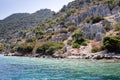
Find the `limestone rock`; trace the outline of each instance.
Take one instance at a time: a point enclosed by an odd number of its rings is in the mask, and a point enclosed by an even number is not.
[[[94,38],[98,41],[101,41],[105,34],[100,32],[98,32],[97,34],[96,32],[96,37]]]
[[[88,39],[92,39],[91,40],[95,39],[99,41],[103,39],[102,38],[104,35],[106,31],[101,24],[97,23],[98,24],[90,24],[86,23],[83,27],[82,29],[84,33],[84,37]]]
[[[67,18],[67,23],[68,25],[73,24],[78,26],[85,18],[92,16],[100,16],[105,17],[111,15],[111,14],[110,10],[108,6],[104,5],[98,6],[100,5],[95,5],[93,6],[81,13],[77,16],[71,16]]]
[[[120,22],[120,13],[116,14],[115,15],[115,20],[118,22]]]
[[[55,32],[57,32],[64,28],[64,26],[62,25],[57,25],[54,29]]]
[[[53,32],[54,31],[53,28],[47,28],[49,29],[45,30],[45,33],[48,34]]]
[[[119,12],[120,10],[120,6],[116,6],[116,7],[112,9],[112,14],[115,14]]]
[[[108,6],[104,5],[98,6],[100,5],[96,5],[92,7],[91,6],[90,10],[88,10],[89,15],[96,16],[100,16],[105,17],[109,15],[110,14],[110,10]]]
[[[70,35],[70,33],[60,33],[62,34],[57,34],[52,36],[52,41],[59,42],[61,42],[67,39],[68,39],[68,38]]]
[[[26,34],[26,38],[29,39],[35,38],[35,34],[33,32],[29,32],[27,33]]]

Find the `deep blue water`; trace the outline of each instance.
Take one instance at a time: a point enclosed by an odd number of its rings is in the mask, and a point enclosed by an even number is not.
[[[11,57],[0,55],[0,80],[120,80],[120,62],[113,63],[111,62],[108,63],[108,62],[95,61],[85,60],[61,59],[41,59],[37,58],[19,57]]]

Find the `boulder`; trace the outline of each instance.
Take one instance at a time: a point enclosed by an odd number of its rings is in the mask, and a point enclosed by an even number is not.
[[[120,6],[116,6],[116,7],[112,9],[112,13],[113,15],[119,12],[120,10]]]
[[[115,20],[118,22],[120,22],[120,13],[116,14],[115,15]]]
[[[101,54],[97,54],[93,56],[92,59],[103,59],[105,57]]]
[[[45,30],[45,33],[48,34],[53,32],[54,31],[53,28],[47,28],[49,29]]]
[[[33,57],[40,57],[40,54],[34,54]]]
[[[58,51],[51,56],[54,58],[65,58],[66,56],[62,53],[59,51]]]
[[[14,54],[13,52],[11,56],[23,56],[23,54],[21,53],[15,52]]]

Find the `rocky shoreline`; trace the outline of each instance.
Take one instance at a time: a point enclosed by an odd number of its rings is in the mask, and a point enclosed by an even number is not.
[[[79,48],[72,48],[72,46],[67,45],[66,47],[65,45],[64,53],[62,52],[57,51],[57,52],[52,55],[42,55],[39,53],[31,53],[33,52],[29,53],[25,53],[13,52],[15,53],[5,52],[4,55],[7,56],[21,56],[22,58],[22,56],[26,57],[30,57],[45,58],[57,58],[60,59],[58,58],[62,59],[61,58],[65,59],[63,58],[68,59],[85,59],[100,60],[106,59],[109,60],[114,60],[115,59],[120,60],[120,54],[110,53],[106,50],[94,53],[91,52],[92,47],[90,42],[87,46],[82,46]]]
[[[102,4],[103,5],[98,5],[94,4],[86,8],[86,7],[76,15],[72,15],[68,17],[65,20],[65,24],[67,25],[59,24],[54,25],[56,26],[52,26],[55,28],[51,28],[45,29],[46,30],[41,33],[43,33],[47,34],[54,33],[60,32],[57,34],[49,35],[49,37],[51,36],[52,37],[48,39],[48,35],[43,35],[47,37],[34,42],[36,46],[37,44],[35,43],[45,42],[50,41],[48,40],[55,42],[61,42],[66,41],[65,46],[66,50],[62,53],[60,52],[56,52],[55,54],[47,56],[46,55],[42,55],[34,53],[33,54],[31,49],[31,53],[19,53],[17,52],[13,53],[7,52],[3,55],[8,56],[20,56],[33,57],[54,58],[59,58],[76,59],[92,59],[96,60],[107,59],[120,59],[120,54],[110,53],[106,52],[108,51],[103,51],[95,53],[93,53],[91,52],[92,48],[98,47],[99,48],[102,43],[101,43],[104,36],[108,35],[113,36],[117,33],[115,31],[114,33],[113,27],[116,22],[120,22],[120,6],[117,6],[117,5],[111,10],[108,5]],[[83,32],[82,36],[79,35],[79,37],[84,37],[84,38],[89,40],[91,42],[86,46],[81,46],[80,48],[76,49],[74,49],[69,45],[67,45],[67,42],[68,41],[74,42],[74,37],[72,40],[72,33],[74,33],[74,29],[73,31],[69,31],[69,29],[71,26],[71,25],[76,28],[82,30]],[[36,28],[36,31],[32,32],[32,31],[25,33],[26,37],[26,43],[25,42],[22,38],[24,36],[23,33],[17,33],[18,37],[19,35],[21,36],[16,39],[17,37],[17,36],[16,36],[15,40],[9,40],[9,42],[14,41],[16,41],[15,44],[19,45],[23,43],[27,44],[29,44],[29,40],[31,40],[34,38],[38,39],[37,38],[35,35],[36,33],[34,32],[38,32]],[[94,18],[96,21],[96,19],[99,20],[94,22]],[[88,19],[88,21],[85,20]],[[34,48],[33,45],[32,47]],[[13,44],[12,42],[11,44]],[[83,1],[84,3],[84,0]],[[91,17],[93,18],[90,18]],[[66,29],[65,27],[66,26]],[[95,45],[92,45],[93,44]],[[12,48],[11,49],[12,51]]]
[[[108,53],[105,51],[100,51],[102,52],[92,53],[86,53],[88,54],[82,53],[69,54],[67,53],[62,54],[60,53],[47,56],[49,55],[46,55],[32,54],[33,53],[29,54],[31,53],[23,55],[24,54],[16,52],[14,53],[4,53],[4,56],[19,56],[24,57],[22,56],[26,57],[30,57],[43,58],[51,58],[64,59],[85,59],[98,60],[120,60],[120,54]]]

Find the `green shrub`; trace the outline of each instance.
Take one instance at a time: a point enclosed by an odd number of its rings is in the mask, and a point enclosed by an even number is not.
[[[96,47],[95,47],[93,48],[92,49],[92,53],[95,53],[101,51],[100,48]]]
[[[93,24],[96,23],[100,22],[102,20],[106,20],[102,17],[98,16],[91,16],[93,17],[89,17],[85,19],[85,22],[90,23],[91,20]]]
[[[34,32],[37,39],[42,39],[44,34],[43,30],[40,26],[38,26],[36,27],[35,28],[33,31]]]
[[[68,45],[72,45],[72,41],[70,40],[68,40],[67,43]]]
[[[73,41],[73,43],[77,43],[77,44],[81,45],[85,43],[85,39],[81,38],[81,39]]]
[[[80,48],[80,45],[77,43],[73,43],[72,46],[74,48]]]
[[[120,37],[120,33],[119,31],[116,35],[119,39]]]
[[[6,49],[6,47],[4,45],[0,45],[0,51],[5,51]]]
[[[17,50],[14,49],[11,49],[10,52],[13,53]]]
[[[48,42],[45,42],[43,43],[39,46],[37,47],[36,52],[36,53],[40,53],[42,55],[50,55],[54,54],[57,50],[62,49],[64,46],[64,44],[62,43]]]
[[[120,6],[120,0],[117,5]]]
[[[17,46],[13,46],[15,47],[11,48],[10,52],[13,53],[17,51]]]
[[[4,52],[8,51],[7,50],[10,46],[10,44],[0,44],[0,51]]]
[[[58,50],[57,47],[53,46],[52,46],[48,48],[46,52],[47,54],[52,55],[53,54]]]
[[[83,46],[87,46],[87,42],[85,41],[82,43],[80,44]]]
[[[33,42],[37,39],[33,38],[31,39],[27,39],[26,42],[29,43]]]
[[[120,23],[116,23],[113,28],[114,28],[115,31],[120,31]]]
[[[73,48],[79,48],[80,46],[81,45],[86,46],[88,42],[88,41],[83,38],[83,31],[79,30],[77,30],[73,33],[72,37],[73,39],[72,44]]]
[[[110,26],[105,25],[104,28],[106,31],[107,31],[111,30]]]
[[[69,44],[71,44],[73,48],[80,48],[80,44],[81,46],[83,42],[82,40],[77,41],[79,40],[75,41],[73,41]]]
[[[46,50],[48,49],[51,44],[47,43],[45,43],[41,44],[36,50],[36,53],[45,54],[46,54]]]
[[[73,32],[77,29],[77,27],[73,25],[72,25],[68,27],[68,31]]]
[[[73,37],[74,41],[78,41],[82,39],[83,35],[83,31],[79,30],[75,30],[72,36],[72,39]]]
[[[34,47],[35,46],[31,43],[24,43],[20,45],[17,49],[18,52],[23,53],[31,53]]]
[[[106,49],[110,52],[120,52],[120,38],[113,36],[107,36],[103,38],[103,44],[105,48]]]
[[[118,5],[119,7],[119,2],[118,1],[120,0],[105,0],[105,2],[108,6],[110,9],[111,10]]]

